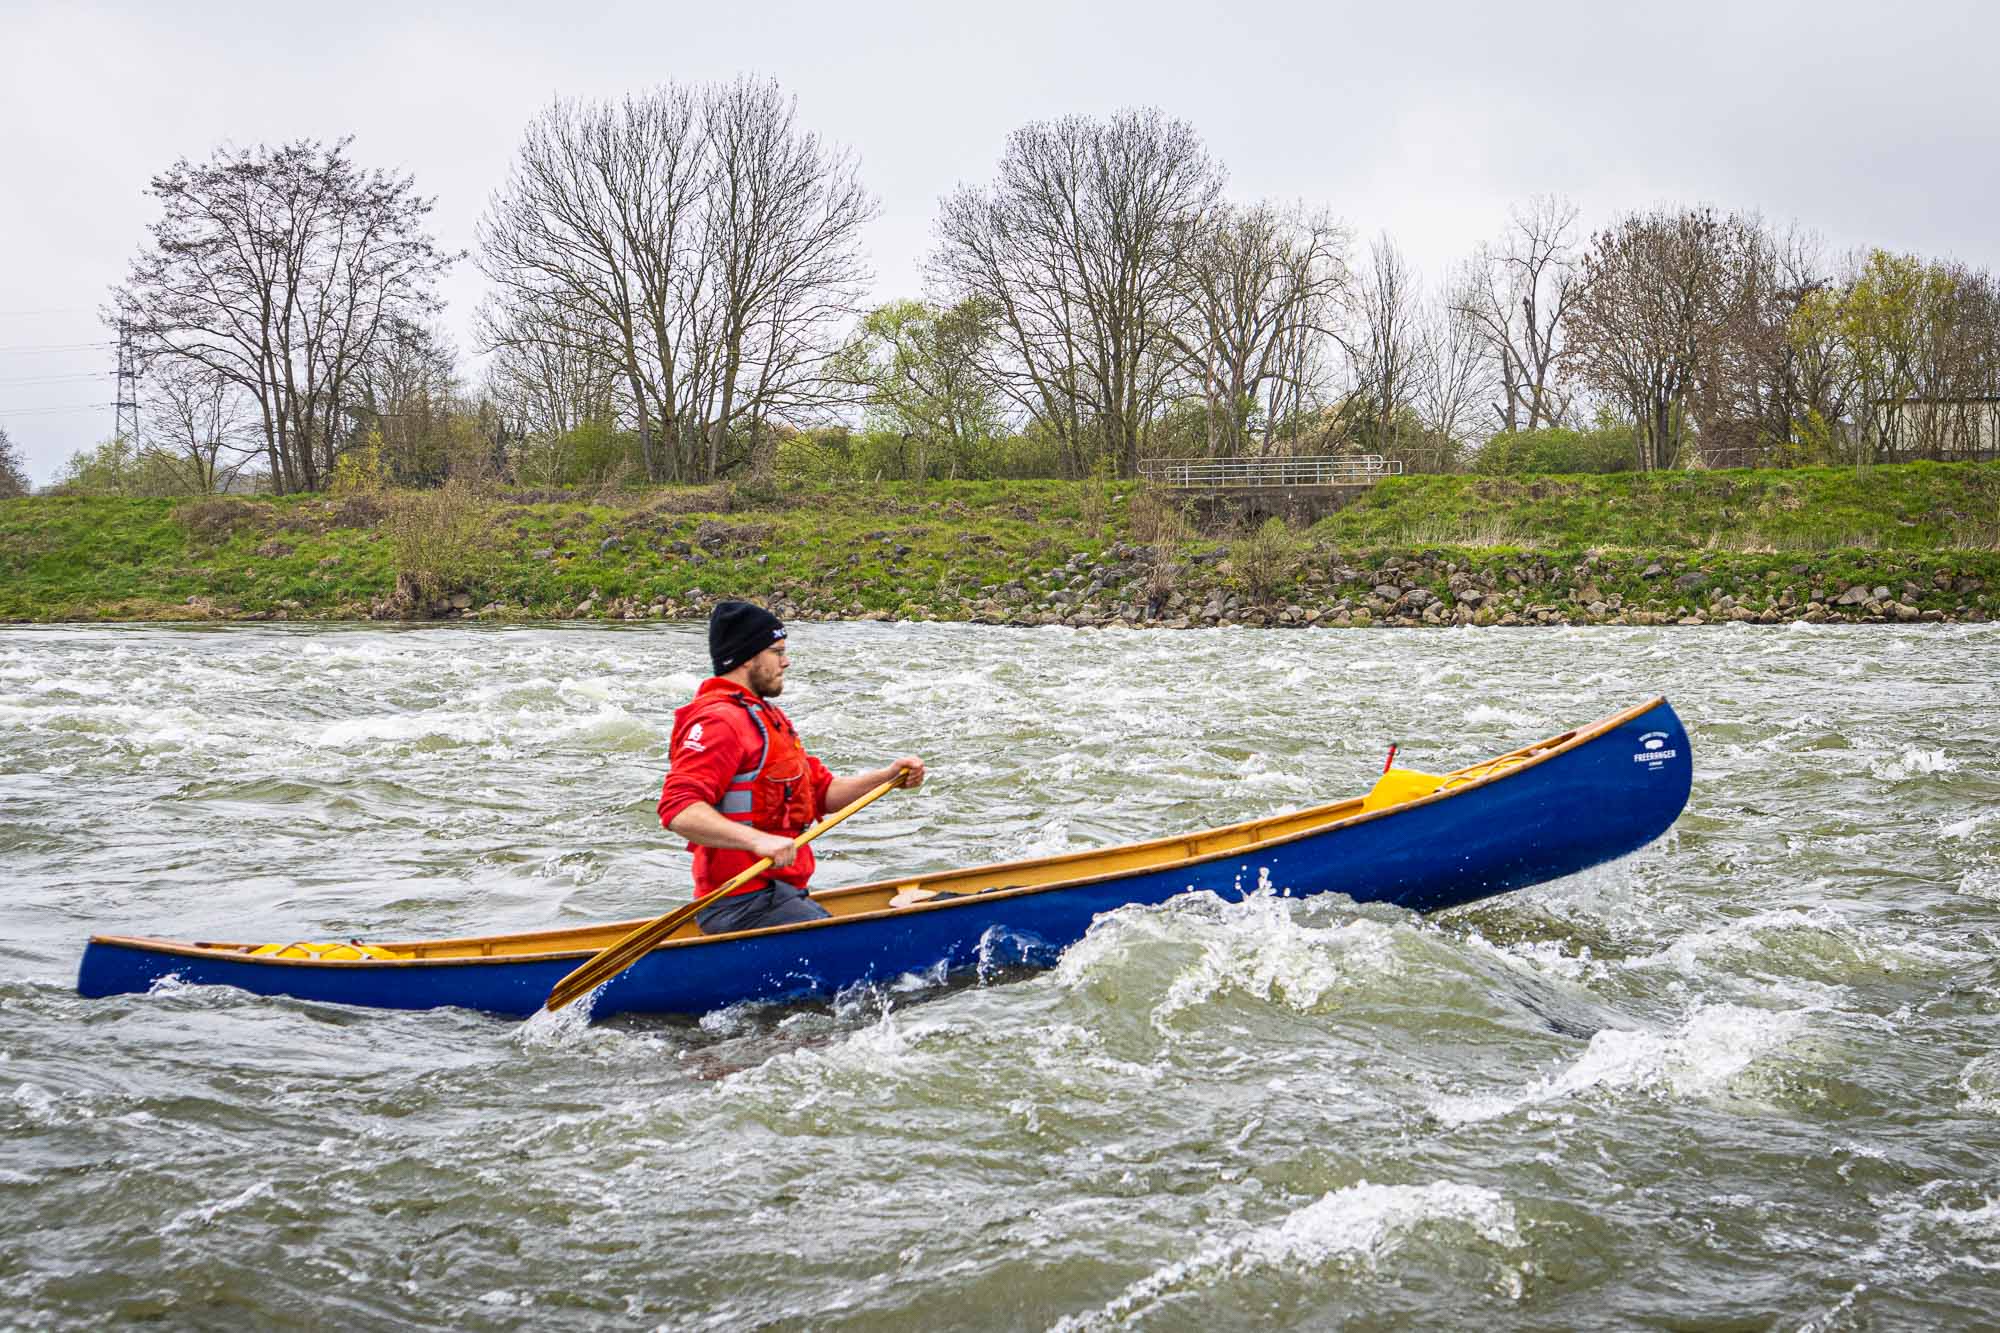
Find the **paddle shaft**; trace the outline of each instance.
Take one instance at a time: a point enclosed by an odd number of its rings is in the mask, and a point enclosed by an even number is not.
[[[712,893],[683,904],[628,933],[569,973],[552,988],[544,1007],[553,1013],[625,971],[704,907],[714,903],[772,867],[772,859],[767,857],[759,860]],[[905,775],[900,770],[894,778],[877,786],[837,812],[826,817],[793,840],[792,847],[798,850],[891,790],[903,785]]]

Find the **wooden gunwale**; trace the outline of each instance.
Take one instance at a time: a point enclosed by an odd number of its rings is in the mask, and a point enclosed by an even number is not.
[[[1665,703],[1664,696],[1657,696],[1598,721],[1448,773],[1437,789],[1419,798],[1364,812],[1361,796],[1189,834],[1023,860],[883,880],[820,891],[812,896],[836,914],[828,918],[729,934],[703,935],[692,927],[657,946],[655,951],[720,944],[756,935],[819,929],[907,912],[945,911],[978,903],[1074,887],[1245,855],[1456,797],[1514,776],[1587,743]],[[215,941],[182,942],[147,936],[92,935],[91,942],[183,956],[295,968],[384,969],[536,962],[589,957],[652,918],[637,918],[626,921],[483,936],[382,943],[378,947],[411,953],[405,958],[336,960],[249,954],[259,944]],[[960,896],[890,908],[885,901],[901,890],[958,882],[1007,878],[1109,860],[1121,862],[1114,869],[968,892]],[[842,900],[878,894],[885,899],[882,907],[838,910]],[[583,941],[538,952],[517,952],[521,946],[544,942]],[[1132,858],[1179,847],[1182,855],[1127,864]],[[1229,844],[1206,852],[1198,848],[1224,838]],[[1288,827],[1290,831],[1259,837],[1258,831]]]

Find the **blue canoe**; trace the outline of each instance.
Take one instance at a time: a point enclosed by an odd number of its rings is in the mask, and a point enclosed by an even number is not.
[[[622,1013],[698,1014],[739,1002],[827,994],[855,984],[995,962],[1046,963],[1086,932],[1099,913],[1204,889],[1235,898],[1266,883],[1282,897],[1332,892],[1420,911],[1440,910],[1560,877],[1635,851],[1671,827],[1690,792],[1692,755],[1683,724],[1664,699],[1655,699],[1595,723],[1453,773],[1433,776],[1395,768],[1367,796],[1227,827],[1137,844],[821,891],[814,897],[834,914],[826,920],[711,937],[684,928],[603,987],[592,1002],[593,1018]],[[86,997],[145,992],[167,979],[326,1002],[408,1009],[454,1006],[524,1017],[541,1008],[552,987],[585,960],[644,922],[636,920],[558,930],[378,945],[250,944],[93,936],[82,958],[77,990]]]

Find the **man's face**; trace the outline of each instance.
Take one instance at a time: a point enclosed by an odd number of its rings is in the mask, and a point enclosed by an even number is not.
[[[782,693],[784,677],[789,661],[785,643],[780,641],[748,661],[748,680],[751,690],[761,698],[775,698]]]

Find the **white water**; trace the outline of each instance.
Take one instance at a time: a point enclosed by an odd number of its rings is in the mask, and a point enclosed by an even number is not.
[[[2000,1261],[2000,699],[1995,628],[1103,633],[934,626],[804,625],[785,705],[836,770],[918,749],[935,781],[845,824],[824,859],[826,882],[1034,854],[1249,818],[1364,789],[1392,740],[1412,767],[1451,768],[1665,692],[1691,727],[1697,778],[1689,812],[1663,842],[1620,864],[1432,919],[1332,900],[1188,898],[1108,915],[1050,971],[961,984],[922,974],[815,1005],[727,1009],[696,1024],[360,1012],[183,986],[98,1002],[70,990],[82,939],[94,929],[273,939],[378,938],[538,927],[655,912],[685,893],[686,856],[656,825],[659,745],[701,670],[699,629],[31,629],[0,631],[0,1146],[0,1324],[232,1327],[315,1320],[367,1327],[1582,1327],[1730,1323],[1798,1328],[1979,1326]]]

